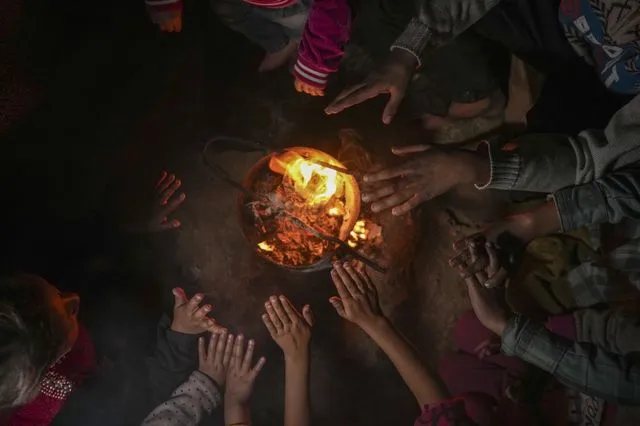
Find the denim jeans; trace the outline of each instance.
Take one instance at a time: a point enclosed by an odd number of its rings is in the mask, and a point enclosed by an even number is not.
[[[229,28],[242,34],[254,43],[259,45],[267,52],[271,53],[279,51],[287,45],[291,40],[298,41],[302,36],[312,0],[300,0],[296,3],[288,7],[277,9],[261,8],[248,4],[241,0],[211,0],[211,8]]]

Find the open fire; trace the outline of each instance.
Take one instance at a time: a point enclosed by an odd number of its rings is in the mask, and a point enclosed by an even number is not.
[[[320,262],[337,249],[336,239],[346,242],[352,247],[356,247],[367,238],[367,230],[364,221],[358,221],[360,210],[359,187],[354,177],[337,170],[346,169],[344,165],[328,154],[311,148],[292,148],[281,153],[270,156],[254,179],[250,189],[255,198],[251,205],[258,252],[271,261],[289,267],[306,267]]]

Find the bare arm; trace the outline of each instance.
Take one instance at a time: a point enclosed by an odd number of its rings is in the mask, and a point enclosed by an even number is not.
[[[385,353],[390,359],[407,385],[414,395],[420,407],[436,403],[445,399],[446,395],[433,376],[424,365],[416,351],[392,325],[386,318],[381,317],[369,324],[363,325],[363,329],[376,343]]]
[[[285,405],[284,426],[308,426],[310,423],[310,412],[309,407],[310,403],[309,392],[309,352],[299,360],[285,359]]]

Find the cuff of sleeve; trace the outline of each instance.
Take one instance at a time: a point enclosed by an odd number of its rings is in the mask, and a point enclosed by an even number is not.
[[[390,50],[401,49],[410,53],[416,58],[419,68],[421,65],[421,60],[420,58],[422,53],[431,39],[433,34],[431,29],[419,20],[414,17],[409,23],[399,38],[391,46]]]
[[[478,190],[490,189],[509,190],[513,188],[517,181],[521,167],[521,159],[519,155],[501,149],[492,144],[484,142],[488,144],[488,149],[490,165],[490,181],[483,185],[475,185]]]
[[[589,184],[565,188],[555,192],[550,196],[555,203],[561,226],[561,232],[568,232],[590,224],[606,222],[610,220],[607,216],[607,209],[602,207],[607,205],[606,200],[604,196],[597,185]]]
[[[294,66],[293,70],[293,74],[295,78],[311,86],[316,87],[322,89],[326,88],[328,80],[329,73],[318,70],[309,65],[304,63],[298,58]]]

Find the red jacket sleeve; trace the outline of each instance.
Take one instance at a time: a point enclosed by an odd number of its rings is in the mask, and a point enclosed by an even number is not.
[[[348,41],[351,30],[351,9],[347,0],[315,0],[312,6],[300,44],[298,56],[293,72],[294,76],[299,80],[307,84],[321,88],[325,88],[330,74],[338,70],[339,64],[344,54],[344,44]]]

